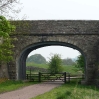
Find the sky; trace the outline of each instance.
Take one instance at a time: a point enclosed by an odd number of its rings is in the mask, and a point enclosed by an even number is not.
[[[79,54],[80,56],[80,52],[74,49],[68,47],[62,46],[47,46],[49,47],[45,47],[37,49],[33,51],[28,55],[30,56],[36,54],[40,54],[45,57],[47,61],[52,57],[50,56],[53,56],[55,54],[59,54],[63,60],[64,59],[69,58],[76,59]]]
[[[21,18],[24,13],[27,17],[25,18],[28,20],[73,20],[71,19],[78,20],[99,20],[99,0],[20,0],[20,1],[22,4],[22,9],[20,14],[19,12],[19,15]]]
[[[20,0],[22,8],[22,9],[18,16],[20,19],[24,19],[25,17],[25,20],[99,20],[99,0]],[[61,46],[56,46],[58,47],[54,46],[55,47],[51,46],[48,46],[50,47],[46,47],[38,49],[29,54],[29,56],[33,54],[41,54],[46,58],[48,59],[49,58],[51,53],[56,54],[56,53],[61,55],[62,58],[74,58],[81,54],[76,50],[74,50],[70,48]]]

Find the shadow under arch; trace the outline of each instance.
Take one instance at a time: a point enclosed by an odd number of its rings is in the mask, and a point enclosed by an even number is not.
[[[26,59],[29,53],[34,50],[42,47],[50,46],[54,45],[57,46],[55,45],[69,47],[77,50],[83,55],[85,62],[85,71],[86,69],[86,58],[84,53],[83,50],[76,46],[72,44],[64,42],[52,41],[47,41],[45,42],[41,42],[35,43],[31,45],[30,45],[25,48],[24,49],[21,53],[18,60],[17,65],[17,80],[25,80],[26,78]],[[85,73],[86,75],[86,70]]]

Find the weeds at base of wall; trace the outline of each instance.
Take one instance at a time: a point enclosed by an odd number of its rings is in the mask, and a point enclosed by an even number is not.
[[[4,82],[10,79],[6,78],[0,78],[0,83]]]

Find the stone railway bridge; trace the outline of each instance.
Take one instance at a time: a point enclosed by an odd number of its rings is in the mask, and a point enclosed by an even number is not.
[[[34,50],[41,47],[54,45],[58,45],[63,46],[70,47],[79,51],[80,52],[81,52],[85,59],[85,78],[83,82],[81,82],[87,84],[91,84],[95,83],[98,76],[97,72],[99,63],[99,21],[79,20],[39,20],[35,21],[29,20],[31,21],[25,20],[27,21],[12,21],[10,22],[16,26],[16,31],[11,36],[12,38],[15,37],[18,39],[12,43],[16,46],[15,47],[13,50],[14,53],[13,58],[14,60],[8,64],[9,77],[12,79],[25,79],[26,75],[26,59],[29,53]],[[47,52],[48,51],[44,52],[47,53]],[[60,51],[62,51],[61,49]],[[64,54],[66,54],[65,52]]]

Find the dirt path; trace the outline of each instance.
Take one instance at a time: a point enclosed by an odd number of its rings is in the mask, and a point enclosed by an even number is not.
[[[9,92],[8,92],[1,94],[0,95],[0,99],[29,99],[36,96],[44,93],[50,91],[50,90],[63,84],[61,81],[61,83],[57,82],[59,83],[53,82],[45,82],[47,83],[37,84],[25,87],[21,89]]]

